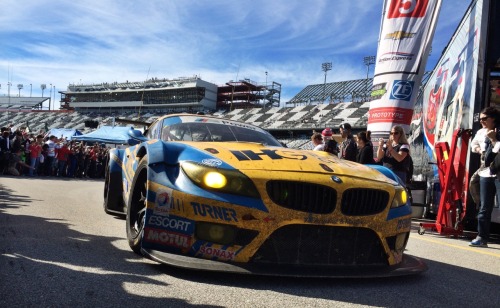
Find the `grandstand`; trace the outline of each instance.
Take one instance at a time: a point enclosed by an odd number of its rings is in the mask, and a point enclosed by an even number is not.
[[[154,78],[144,82],[135,82],[70,85],[67,90],[61,92],[61,110],[55,111],[40,110],[42,103],[49,98],[26,98],[10,97],[10,101],[4,96],[1,101],[0,126],[15,124],[14,128],[27,127],[33,132],[46,131],[53,128],[75,128],[86,134],[95,128],[86,127],[85,122],[89,120],[97,121],[101,125],[127,125],[115,123],[114,119],[118,117],[136,121],[151,122],[164,114],[186,112],[202,112],[259,126],[267,130],[291,147],[298,148],[306,148],[310,147],[309,138],[313,130],[320,131],[326,127],[337,129],[341,123],[350,123],[354,132],[366,129],[369,105],[367,84],[371,84],[371,79],[346,81],[307,86],[282,107],[279,106],[280,84],[270,82],[268,88],[246,79],[238,82],[229,82],[222,86],[206,82],[195,76],[191,78],[163,79]],[[233,101],[228,101],[228,89],[234,94]]]

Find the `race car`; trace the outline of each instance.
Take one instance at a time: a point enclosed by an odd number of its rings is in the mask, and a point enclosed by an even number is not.
[[[333,277],[378,277],[421,273],[427,269],[420,259],[404,254],[411,228],[411,209],[405,188],[390,170],[381,166],[367,166],[340,159],[327,152],[286,148],[268,132],[253,125],[205,115],[177,114],[162,117],[151,124],[142,137],[142,142],[124,149],[111,149],[106,172],[104,191],[104,211],[109,214],[126,216],[126,233],[131,250],[162,263],[193,269],[267,275]]]

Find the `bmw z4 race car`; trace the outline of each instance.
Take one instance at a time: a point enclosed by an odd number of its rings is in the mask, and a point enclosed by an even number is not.
[[[326,152],[299,150],[284,147],[268,132],[252,125],[209,116],[182,114],[165,116],[152,123],[143,136],[143,142],[124,149],[112,149],[106,172],[104,192],[104,208],[106,213],[114,215],[126,215],[126,233],[131,250],[159,262],[185,268],[267,275],[332,277],[373,277],[415,274],[426,270],[425,264],[418,259],[404,254],[411,228],[411,209],[405,188],[391,171],[380,166],[367,166],[340,159]]]

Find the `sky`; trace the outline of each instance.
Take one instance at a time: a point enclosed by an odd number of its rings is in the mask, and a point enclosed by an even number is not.
[[[152,0],[148,1],[113,0],[3,0],[0,15],[0,96],[8,95],[10,82],[10,96],[42,96],[41,84],[46,84],[43,97],[68,89],[68,84],[82,84],[143,81],[154,77],[171,79],[196,76],[220,86],[231,80],[249,79],[261,84],[275,82],[282,84],[281,103],[287,102],[308,85],[324,83],[325,76],[321,63],[332,62],[332,70],[327,72],[326,81],[331,82],[366,78],[367,67],[363,62],[363,57],[376,55],[383,4],[382,0],[260,0],[245,1],[225,0]],[[472,0],[443,0],[436,31],[426,69],[432,70]],[[56,101],[60,100],[60,94],[55,94]],[[18,90],[18,84],[22,84],[24,89]],[[373,64],[368,73],[373,75]]]

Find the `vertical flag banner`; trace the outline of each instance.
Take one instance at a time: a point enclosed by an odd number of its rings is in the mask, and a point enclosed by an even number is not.
[[[400,125],[408,132],[412,117],[414,106],[422,80],[434,33],[441,4],[441,0],[385,0],[384,9],[377,53],[369,113],[368,128],[374,137],[387,136],[393,125]]]

